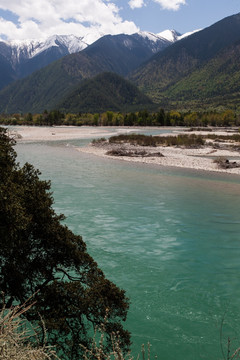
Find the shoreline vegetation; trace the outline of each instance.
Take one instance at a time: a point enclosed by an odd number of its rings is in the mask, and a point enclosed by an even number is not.
[[[34,114],[30,113],[22,114],[18,113],[12,114],[0,114],[0,125],[15,125],[38,126],[52,126],[56,125],[73,126],[133,126],[155,126],[160,127],[164,126],[197,127],[223,127],[240,126],[240,116],[239,112],[228,109],[223,109],[220,111],[213,110],[199,111],[198,112],[189,110],[180,112],[175,110],[166,111],[162,108],[155,112],[151,112],[147,110],[143,110],[134,112],[121,112],[107,111],[100,113],[64,113],[58,110],[49,111],[45,110],[42,114]]]
[[[240,134],[238,128],[176,128],[154,127],[155,133],[158,129],[160,134],[163,129],[167,132],[157,136],[135,134],[143,129],[149,129],[149,127],[142,128],[122,127],[117,128],[117,130],[110,127],[69,127],[65,126],[51,127],[31,127],[22,126],[15,128],[10,128],[10,134],[19,142],[34,142],[79,139],[89,139],[98,138],[87,146],[75,148],[78,151],[113,159],[117,159],[161,166],[180,167],[190,169],[220,172],[240,175]],[[109,140],[104,139],[110,136]]]

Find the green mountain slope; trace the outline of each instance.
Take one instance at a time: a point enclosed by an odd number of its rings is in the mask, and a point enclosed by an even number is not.
[[[179,103],[190,106],[194,104],[202,105],[204,103],[214,104],[217,106],[225,105],[225,106],[237,103],[240,99],[240,40],[238,42],[220,52],[212,59],[201,67],[194,71],[192,73],[168,88],[163,94],[166,99],[170,99]]]
[[[103,73],[91,79],[86,80],[82,83],[61,102],[57,107],[59,110],[66,112],[103,112],[108,110],[117,111],[131,111],[136,110],[153,105],[152,101],[145,95],[141,93],[137,87],[117,74],[111,73]]]
[[[0,112],[12,113],[15,112],[41,112],[45,109],[53,109],[59,101],[66,96],[70,89],[80,81],[87,77],[93,76],[102,71],[101,67],[96,62],[91,60],[86,54],[79,53],[67,56],[34,73],[26,78],[18,81],[8,86],[0,92]],[[82,66],[78,66],[80,62]]]
[[[211,97],[220,96],[226,93],[222,86],[228,87],[230,92],[237,88],[237,83],[238,75],[231,78],[232,74],[238,71],[238,60],[237,56],[232,59],[229,56],[230,65],[224,62],[224,58],[232,45],[232,51],[237,46],[237,42],[240,38],[240,13],[226,18],[209,27],[190,36],[174,44],[152,58],[129,78],[155,101],[161,102],[162,105],[168,105],[177,101],[189,100],[194,99],[199,96],[206,97],[213,96]],[[231,85],[227,83],[230,81]]]

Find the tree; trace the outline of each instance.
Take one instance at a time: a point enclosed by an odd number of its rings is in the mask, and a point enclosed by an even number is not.
[[[33,322],[39,321],[39,312],[47,327],[50,343],[56,344],[62,359],[79,359],[81,352],[80,344],[89,347],[94,327],[102,323],[108,308],[108,321],[106,325],[107,342],[105,346],[110,348],[111,342],[110,336],[112,332],[118,332],[124,349],[128,348],[130,344],[130,335],[128,331],[124,330],[121,322],[125,321],[129,304],[124,291],[120,289],[113,283],[107,280],[95,261],[87,252],[86,245],[80,236],[73,234],[62,222],[65,216],[56,214],[53,208],[53,199],[50,189],[50,181],[39,180],[40,172],[27,162],[22,168],[16,161],[16,154],[13,148],[14,141],[7,136],[5,128],[0,128],[0,290],[5,294],[5,303],[9,307],[17,303],[22,304],[31,296],[36,293],[35,297],[36,303],[27,315],[29,320]],[[4,305],[2,299],[0,305]]]
[[[226,110],[222,115],[223,125],[225,126],[229,126],[234,124],[234,120],[235,116],[233,111],[231,110]]]
[[[161,108],[157,114],[156,118],[157,124],[158,125],[163,126],[165,122],[165,113],[164,109]]]

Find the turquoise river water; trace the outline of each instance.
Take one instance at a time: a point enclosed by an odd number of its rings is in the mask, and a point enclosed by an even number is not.
[[[132,333],[133,353],[138,354],[143,343],[151,342],[151,355],[157,355],[158,359],[179,360],[196,360],[201,359],[212,360],[223,359],[222,349],[226,349],[227,338],[230,337],[232,351],[240,345],[240,178],[235,176],[171,168],[167,168],[106,159],[78,152],[76,147],[85,145],[89,140],[79,140],[70,141],[21,144],[16,145],[18,160],[22,163],[28,161],[41,170],[43,179],[51,179],[54,195],[56,212],[66,214],[66,223],[74,232],[82,235],[91,254],[109,279],[125,290],[131,301],[130,309],[126,326]]]

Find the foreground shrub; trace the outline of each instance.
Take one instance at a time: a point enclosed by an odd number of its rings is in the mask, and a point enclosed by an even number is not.
[[[91,343],[92,335],[91,329],[102,323],[105,313],[105,309],[109,308],[109,322],[106,328],[107,338],[111,347],[111,333],[119,331],[123,346],[127,351],[130,345],[130,333],[124,329],[122,324],[126,319],[129,303],[124,291],[107,279],[92,257],[88,254],[85,242],[80,235],[76,235],[66,226],[62,222],[65,216],[56,214],[53,205],[54,201],[51,192],[51,182],[41,180],[39,171],[27,163],[21,167],[16,161],[16,154],[13,149],[14,141],[7,136],[6,129],[0,128],[0,289],[4,292],[6,307],[10,308],[16,304],[22,304],[36,292],[35,303],[25,316],[33,324],[38,323],[40,313],[48,330],[48,344],[56,345],[59,357],[65,360],[81,360],[81,353],[80,342],[87,347]],[[4,306],[0,297],[0,309]]]

